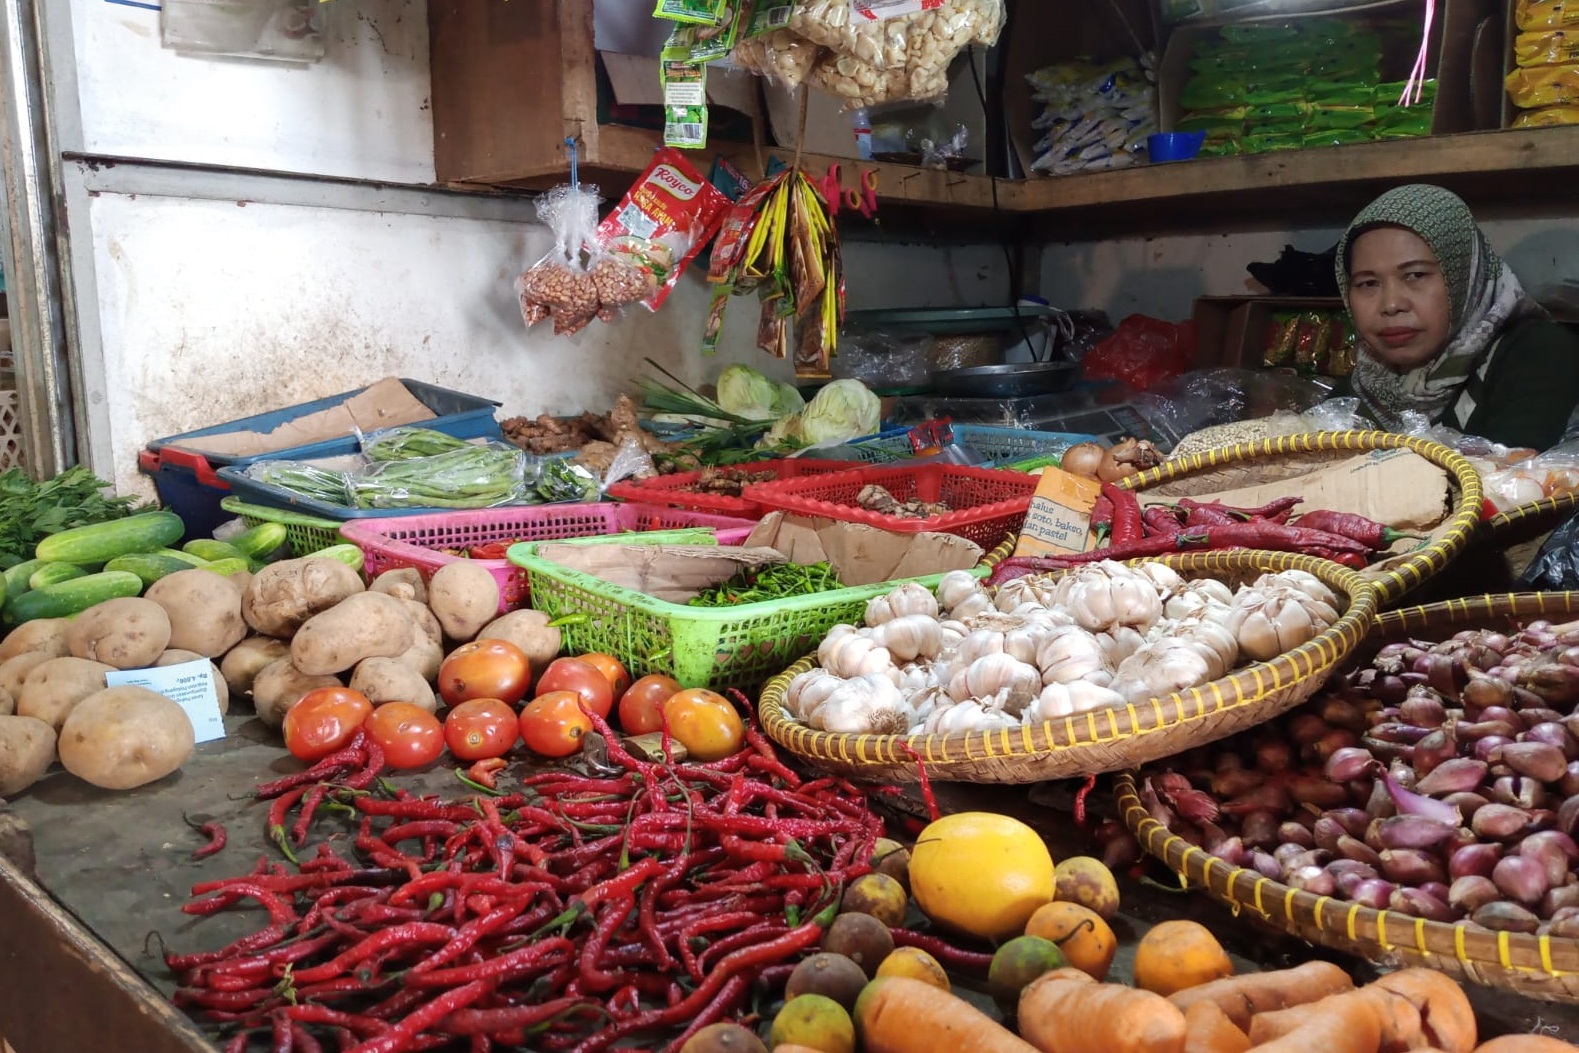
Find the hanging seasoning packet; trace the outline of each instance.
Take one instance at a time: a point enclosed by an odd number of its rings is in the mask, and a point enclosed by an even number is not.
[[[689,51],[689,61],[698,64],[706,64],[727,58],[738,40],[742,27],[749,17],[749,6],[741,4],[731,8],[726,7],[722,20],[712,25],[688,27],[693,38]]]
[[[725,10],[730,5],[730,0],[657,0],[652,17],[671,21],[692,24],[714,25],[722,21]]]
[[[698,149],[706,146],[708,118],[706,94],[706,67],[691,60],[691,53],[696,41],[696,27],[688,25],[675,26],[663,49],[660,62],[660,80],[665,118],[663,146],[687,149]]]

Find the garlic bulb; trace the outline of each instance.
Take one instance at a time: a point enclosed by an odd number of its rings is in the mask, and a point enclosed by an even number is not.
[[[940,705],[934,709],[920,729],[922,733],[930,735],[989,731],[1020,726],[1020,720],[997,708],[986,706],[975,700],[969,700],[946,706]]]
[[[1007,712],[1017,715],[1035,698],[1042,688],[1041,676],[1038,670],[1005,654],[988,654],[955,672],[948,685],[948,694],[957,701],[972,699],[992,700]]]
[[[970,630],[960,622],[952,620],[939,622],[940,637],[943,653],[951,651],[958,647],[961,641],[969,634]]]
[[[1236,596],[1226,626],[1235,636],[1243,652],[1255,661],[1266,661],[1306,643],[1337,621],[1339,616],[1333,607],[1290,585],[1282,585],[1271,588],[1246,588]]]
[[[1081,627],[1096,633],[1122,624],[1143,629],[1154,623],[1162,615],[1162,603],[1156,589],[1149,579],[1114,561],[1102,561],[1082,566],[1059,580],[1055,597],[1056,605],[1067,610]]]
[[[956,658],[961,665],[968,665],[987,655],[1004,653],[1004,633],[989,629],[978,629],[966,636],[956,648]]]
[[[1215,579],[1202,578],[1190,581],[1172,592],[1164,604],[1164,613],[1169,618],[1177,620],[1196,617],[1215,617],[1222,621],[1233,602],[1233,592],[1222,582]]]
[[[976,577],[964,570],[954,570],[943,575],[936,589],[936,600],[941,609],[952,612],[956,607],[970,597],[977,595],[985,595],[985,589]]]
[[[880,647],[886,649],[893,661],[899,663],[911,661],[917,658],[933,658],[942,651],[942,632],[940,624],[935,617],[922,614],[906,614],[881,623],[868,631],[870,638]]]
[[[808,725],[817,726],[815,715],[830,695],[845,683],[843,679],[823,669],[818,668],[800,674],[793,678],[785,692],[784,709],[788,716]]]
[[[965,621],[984,612],[994,610],[993,601],[985,591],[979,591],[968,596],[950,610],[950,616],[954,619]]]
[[[1215,680],[1225,676],[1236,664],[1240,648],[1235,634],[1223,623],[1204,619],[1181,623],[1175,631],[1174,638],[1184,640],[1201,648],[1208,660],[1210,671],[1208,679]]]
[[[922,615],[935,620],[939,613],[938,601],[928,589],[914,582],[910,582],[899,586],[884,595],[870,600],[866,606],[865,620],[868,627],[875,627],[908,615]]]
[[[1338,606],[1338,599],[1335,593],[1319,578],[1308,572],[1294,569],[1275,573],[1262,574],[1250,587],[1265,590],[1281,586],[1289,586],[1334,609]]]
[[[1037,664],[1044,683],[1067,683],[1090,678],[1097,675],[1110,675],[1113,669],[1099,640],[1095,635],[1077,626],[1063,626],[1048,633],[1037,653]]]
[[[1179,574],[1166,564],[1154,562],[1144,562],[1133,568],[1137,574],[1149,580],[1161,596],[1167,597],[1187,583]]]
[[[994,601],[997,609],[1002,612],[1008,613],[1027,605],[1042,607],[1050,607],[1054,594],[1054,589],[1044,575],[1030,575],[1009,581],[998,588]]]
[[[924,689],[917,694],[909,696],[913,711],[910,733],[918,732],[935,710],[952,706],[956,704],[943,687],[934,685]]]
[[[1034,665],[1037,660],[1037,651],[1046,632],[1033,629],[1029,625],[1003,633],[1002,638],[1002,652],[1028,665]]]
[[[1046,722],[1101,708],[1124,704],[1126,698],[1109,688],[1086,681],[1076,681],[1068,684],[1054,683],[1046,686],[1033,704],[1027,707],[1021,716],[1025,724],[1032,724]]]
[[[824,701],[817,714],[816,726],[827,732],[845,734],[901,734],[907,732],[913,721],[913,711],[893,682],[882,674],[868,674],[847,680]]]
[[[929,661],[922,660],[907,663],[898,667],[898,680],[897,685],[904,696],[912,699],[929,688],[938,686],[936,665]]]
[[[1204,649],[1186,640],[1165,638],[1146,645],[1125,661],[1116,671],[1112,688],[1127,700],[1133,702],[1161,696],[1193,687],[1210,680],[1211,665]]]
[[[1120,626],[1103,633],[1097,633],[1096,638],[1103,651],[1109,666],[1115,668],[1146,644],[1147,638],[1133,628]]]
[[[885,674],[892,680],[897,680],[897,670],[888,651],[850,625],[838,625],[833,628],[824,639],[818,649],[818,661],[822,667],[837,676],[848,678],[874,673]]]

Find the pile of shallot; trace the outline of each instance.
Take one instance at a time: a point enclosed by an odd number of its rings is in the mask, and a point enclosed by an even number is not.
[[[1020,577],[990,592],[965,571],[945,575],[935,592],[909,582],[868,603],[863,627],[840,625],[831,630],[818,648],[819,667],[793,678],[783,704],[789,717],[822,731],[852,734],[942,734],[1021,727],[1188,689],[1223,677],[1243,659],[1267,660],[1309,641],[1339,619],[1337,597],[1317,577],[1297,570],[1265,575],[1235,590],[1214,579],[1185,580],[1165,564],[1101,561],[1058,574]]]
[[[1141,797],[1155,819],[1226,861],[1309,892],[1441,922],[1465,921],[1491,930],[1579,937],[1579,715],[1579,622],[1556,626],[1539,620],[1515,633],[1468,629],[1443,642],[1407,641],[1387,644],[1369,664],[1335,681],[1323,694],[1281,720],[1158,766],[1143,779]]]

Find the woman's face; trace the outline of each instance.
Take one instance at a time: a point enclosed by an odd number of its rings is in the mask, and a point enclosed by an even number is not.
[[[1399,227],[1380,227],[1365,232],[1352,243],[1350,254],[1350,309],[1359,336],[1383,362],[1402,373],[1430,363],[1445,347],[1450,334],[1451,308],[1449,293],[1436,257],[1426,242],[1413,232]]]

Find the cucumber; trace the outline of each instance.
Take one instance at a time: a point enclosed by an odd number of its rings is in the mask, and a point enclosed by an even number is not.
[[[363,567],[364,561],[363,554],[359,546],[349,543],[339,544],[311,553],[311,557],[330,558],[345,563],[353,569],[360,571]]]
[[[229,544],[251,560],[262,560],[286,544],[288,530],[284,524],[267,522],[251,528],[243,533],[230,539]]]
[[[209,562],[226,559],[245,559],[249,558],[240,550],[228,543],[210,538],[196,538],[185,543],[181,550]]]
[[[203,568],[219,575],[229,577],[239,572],[251,570],[251,564],[245,558],[226,558],[209,562]]]
[[[179,516],[167,511],[156,511],[66,530],[43,539],[37,544],[36,557],[51,562],[102,563],[121,555],[150,551],[173,544],[181,538],[185,528]]]
[[[29,591],[29,580],[33,573],[47,565],[44,561],[36,559],[28,560],[6,569],[3,573],[3,579],[5,583],[5,593],[8,598],[15,598]]]
[[[71,563],[47,563],[32,574],[28,580],[28,591],[36,590],[54,584],[86,576],[89,572],[81,567]]]
[[[114,598],[138,596],[144,584],[135,574],[122,571],[103,571],[30,591],[7,602],[5,612],[6,622],[17,624],[40,618],[56,618],[71,617],[101,602]]]
[[[148,586],[163,577],[183,570],[194,569],[194,564],[186,559],[181,559],[159,552],[151,553],[135,553],[115,558],[105,565],[105,570],[114,571],[123,571],[135,574]]]
[[[204,567],[208,561],[198,556],[183,551],[179,549],[165,547],[153,550],[151,554],[173,558],[181,561],[189,567]]]

